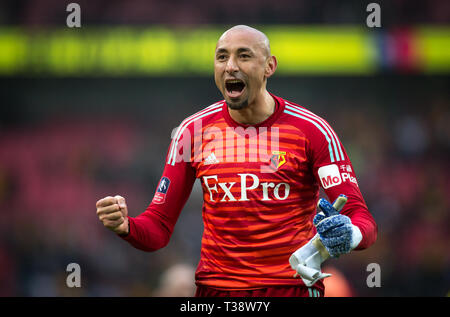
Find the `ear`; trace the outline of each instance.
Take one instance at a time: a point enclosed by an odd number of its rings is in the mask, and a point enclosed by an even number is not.
[[[275,56],[271,56],[267,59],[266,64],[265,73],[265,77],[268,78],[272,76],[275,72],[277,68],[277,60]]]

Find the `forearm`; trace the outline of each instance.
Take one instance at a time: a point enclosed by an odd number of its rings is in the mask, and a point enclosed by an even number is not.
[[[129,225],[129,233],[125,236],[121,236],[121,238],[130,243],[134,247],[143,251],[147,251],[149,252],[158,250],[166,246],[169,241],[172,232],[156,214],[148,210],[137,217],[128,217]]]
[[[164,247],[168,244],[178,218],[190,194],[195,181],[195,173],[189,162],[182,161],[175,164],[166,164],[161,178],[151,203],[143,213],[136,217],[128,217],[129,225],[129,233],[122,238],[136,248],[145,251],[155,251]],[[170,151],[166,156],[166,162]]]
[[[376,224],[373,218],[370,213],[369,213],[364,210],[359,211],[354,213],[354,214],[351,218],[352,223],[360,229],[363,238],[359,244],[354,250],[362,250],[367,248],[374,244],[377,238],[378,229]]]

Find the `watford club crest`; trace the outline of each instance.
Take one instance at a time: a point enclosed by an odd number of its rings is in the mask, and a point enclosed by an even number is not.
[[[280,151],[273,151],[270,159],[269,168],[273,171],[277,171],[282,165],[286,163],[286,152]]]

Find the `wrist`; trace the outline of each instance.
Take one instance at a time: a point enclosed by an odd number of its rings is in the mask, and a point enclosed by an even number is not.
[[[117,234],[121,237],[125,237],[129,235],[130,231],[130,222],[127,216],[125,219],[125,220],[127,224],[126,227],[125,225],[126,230],[125,232],[119,233]]]
[[[358,226],[352,224],[352,231],[351,246],[351,250],[355,249],[358,246],[362,240],[362,234]]]

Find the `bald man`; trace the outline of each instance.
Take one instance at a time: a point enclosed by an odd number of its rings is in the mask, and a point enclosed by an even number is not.
[[[96,202],[97,214],[103,225],[140,250],[155,251],[167,245],[179,215],[191,192],[195,180],[199,178],[203,191],[203,235],[200,261],[195,274],[196,296],[313,296],[324,296],[324,285],[321,279],[308,288],[301,279],[296,279],[289,263],[290,255],[318,234],[330,255],[334,258],[351,251],[365,249],[375,242],[378,229],[361,195],[353,167],[337,135],[327,122],[307,109],[266,91],[267,80],[276,72],[277,59],[271,55],[269,41],[265,34],[251,27],[240,25],[227,30],[218,40],[215,51],[214,68],[215,83],[225,99],[208,106],[183,120],[174,134],[167,153],[165,167],[153,198],[147,209],[137,217],[129,217],[125,199],[119,195],[106,197]],[[334,200],[342,193],[349,199],[340,214],[328,217],[315,215],[321,185],[330,200]],[[356,247],[350,247],[354,229],[363,237]]]

